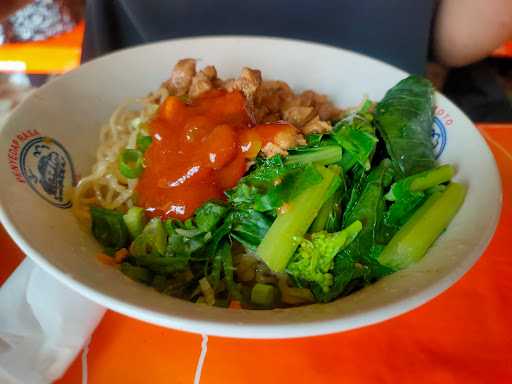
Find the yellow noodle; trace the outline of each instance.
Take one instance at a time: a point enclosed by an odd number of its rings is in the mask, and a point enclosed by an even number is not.
[[[118,166],[118,158],[121,151],[127,148],[135,148],[140,124],[136,123],[148,121],[154,113],[157,105],[168,96],[168,92],[163,88],[151,94],[147,98],[128,101],[116,109],[107,123],[101,128],[98,147],[96,154],[96,161],[92,167],[91,173],[80,180],[74,190],[72,202],[74,215],[84,224],[90,224],[90,207],[94,205],[110,209],[126,210],[133,205],[132,196],[137,183],[137,179],[129,180],[120,174]]]

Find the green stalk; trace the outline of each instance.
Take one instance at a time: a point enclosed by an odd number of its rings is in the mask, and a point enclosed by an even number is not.
[[[464,185],[457,183],[451,183],[444,192],[436,192],[430,196],[424,204],[418,209],[398,232],[394,236],[381,253],[378,258],[379,262],[384,265],[397,270],[403,269],[418,261],[424,256],[431,245],[447,227],[463,203],[467,190]]]
[[[315,163],[325,165],[334,163],[339,162],[342,158],[342,148],[337,145],[329,145],[320,147],[312,148],[302,153],[299,153],[287,156],[285,159],[285,164],[306,164]]]
[[[144,216],[144,209],[140,207],[131,207],[123,217],[125,223],[132,238],[135,238],[142,233],[145,224],[144,221],[145,217]]]
[[[120,266],[120,271],[124,274],[131,279],[142,283],[147,284],[151,283],[153,275],[150,271],[145,268],[132,265],[128,263],[122,263]]]
[[[330,232],[334,232],[339,230],[341,226],[341,201],[344,191],[343,183],[330,198],[324,203],[309,230],[310,234],[324,230]],[[333,164],[327,168],[339,176],[342,171],[341,167]]]
[[[300,241],[314,220],[325,201],[334,193],[341,183],[340,178],[333,172],[320,165],[314,166],[323,177],[321,182],[308,188],[289,203],[286,212],[278,216],[269,229],[256,251],[257,255],[263,260],[272,271],[277,272],[283,272],[294,253]]]
[[[322,206],[319,212],[310,228],[310,233],[314,233],[319,232],[324,230],[327,222],[335,203],[335,197],[336,193],[328,199]]]
[[[428,171],[422,172],[416,175],[410,176],[413,180],[411,182],[410,188],[412,192],[422,191],[428,189],[437,185],[451,180],[455,173],[455,169],[452,165],[446,164]]]
[[[402,179],[396,182],[391,186],[390,190],[386,196],[386,200],[394,201],[399,200],[406,196],[416,192],[421,192],[429,190],[432,192],[432,188],[451,180],[455,173],[454,167],[450,165],[445,165],[418,173]]]

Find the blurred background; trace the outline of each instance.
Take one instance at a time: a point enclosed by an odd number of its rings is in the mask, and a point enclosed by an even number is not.
[[[0,124],[10,110],[35,88],[57,76],[76,67],[80,64],[81,51],[84,29],[85,0],[38,0],[30,2],[21,0],[1,0],[13,5],[10,10],[8,5],[0,15]],[[435,63],[429,63],[425,69],[427,76],[433,81],[437,88],[448,96],[476,122],[512,122],[512,41],[497,49],[487,58],[477,63],[462,68],[450,69]]]

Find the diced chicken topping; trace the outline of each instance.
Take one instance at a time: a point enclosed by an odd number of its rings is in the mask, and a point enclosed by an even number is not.
[[[268,158],[277,155],[285,156],[289,154],[286,150],[275,144],[271,142],[268,142],[261,150],[261,152]]]
[[[195,75],[192,80],[188,91],[188,95],[193,98],[198,96],[205,92],[210,90],[214,88],[214,82],[217,77],[217,73],[215,67],[211,66],[207,66],[202,70]]]
[[[261,72],[247,67],[242,69],[241,74],[239,78],[235,80],[228,80],[225,84],[225,88],[230,91],[235,90],[239,90],[243,92],[247,99],[252,101],[254,95],[256,91],[262,82]]]
[[[196,59],[182,59],[175,65],[170,78],[163,85],[163,95],[154,95],[155,101],[164,99],[164,94],[180,96],[187,95],[193,99],[210,90],[223,88],[229,91],[238,90],[243,92],[247,100],[247,109],[257,124],[270,123],[282,120],[286,121],[297,128],[295,133],[286,131],[276,137],[273,143],[266,144],[262,149],[263,154],[268,157],[278,154],[286,155],[289,148],[305,144],[304,135],[327,133],[332,130],[331,121],[338,119],[343,115],[343,111],[335,106],[325,95],[319,94],[310,89],[296,95],[285,81],[262,81],[262,76],[259,70],[248,68],[243,68],[238,79],[219,80],[215,66],[208,66],[196,73]]]
[[[188,58],[178,61],[175,65],[170,78],[164,85],[168,89],[171,94],[178,96],[186,95],[187,94],[193,79],[196,74],[196,60]]]
[[[330,122],[326,121],[320,120],[319,116],[317,115],[304,126],[300,130],[306,135],[311,134],[321,134],[330,132],[332,130],[332,126]]]
[[[287,121],[293,125],[300,128],[305,125],[308,121],[312,119],[315,113],[314,108],[310,107],[302,106],[294,106],[286,109],[282,111],[283,119]]]

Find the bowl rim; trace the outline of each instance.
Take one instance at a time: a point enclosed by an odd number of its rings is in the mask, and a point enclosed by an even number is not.
[[[501,180],[494,155],[478,130],[465,114],[440,92],[436,92],[436,96],[440,96],[444,104],[449,104],[463,115],[469,124],[477,133],[479,139],[491,156],[492,171],[497,176],[498,198],[497,207],[481,239],[468,256],[452,270],[435,283],[405,298],[368,310],[363,313],[353,313],[337,319],[313,320],[288,324],[271,324],[237,323],[218,320],[204,320],[187,318],[167,312],[165,315],[158,311],[142,307],[111,296],[75,279],[49,262],[40,252],[33,248],[13,222],[4,207],[5,203],[0,198],[0,220],[9,235],[22,251],[27,256],[45,271],[69,288],[98,304],[128,316],[157,325],[182,331],[224,337],[251,339],[279,339],[315,336],[346,331],[378,323],[399,316],[420,306],[437,296],[459,280],[476,262],[484,252],[492,239],[498,225],[502,208],[502,189]],[[92,62],[97,63],[126,52],[144,49],[149,46],[164,45],[171,43],[185,43],[198,40],[210,41],[215,40],[231,40],[235,39],[265,42],[299,43],[332,49],[358,56],[365,60],[372,61],[380,66],[386,66],[407,76],[407,72],[390,64],[358,52],[330,45],[305,40],[266,36],[228,35],[207,35],[163,40],[118,50],[85,63],[51,82],[53,84],[78,74],[82,68]],[[0,137],[5,136],[5,129],[14,113],[36,94],[36,90],[13,110],[0,129]],[[40,89],[46,88],[49,84],[45,84]],[[290,308],[285,311],[294,311]]]

